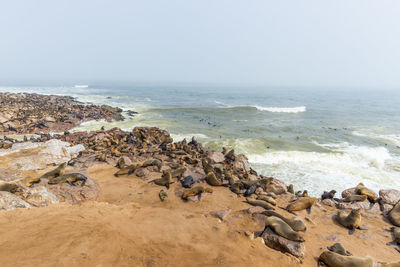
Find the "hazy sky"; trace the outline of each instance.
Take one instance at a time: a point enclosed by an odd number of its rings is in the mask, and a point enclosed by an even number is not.
[[[0,2],[0,84],[43,83],[89,83],[106,81],[133,82],[188,82],[271,85],[276,86],[327,87],[390,87],[400,88],[400,1],[337,0],[333,1],[317,0],[313,1],[255,0],[240,1],[228,0],[183,0],[143,1],[125,0],[5,0]]]

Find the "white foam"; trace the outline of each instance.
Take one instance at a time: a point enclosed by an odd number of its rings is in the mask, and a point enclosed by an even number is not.
[[[383,141],[387,141],[391,143],[396,146],[399,146],[400,148],[400,135],[398,134],[383,134],[365,133],[357,131],[353,131],[352,134],[357,136],[366,137]]]
[[[193,138],[191,137],[195,137],[195,139],[202,139],[204,140],[209,138],[208,136],[204,134],[199,134],[200,133],[196,134],[171,134],[169,135],[173,138],[174,142],[178,142],[184,140],[185,138],[188,142],[189,141]]]
[[[255,168],[263,174],[274,176],[283,180],[288,183],[293,183],[298,190],[302,189],[306,189],[314,195],[319,195],[325,190],[335,189],[339,192],[347,188],[355,186],[360,182],[364,182],[368,186],[376,191],[385,188],[395,188],[400,186],[400,173],[398,167],[400,163],[400,159],[390,154],[386,148],[382,147],[370,147],[350,145],[346,143],[340,144],[321,144],[321,146],[329,147],[333,152],[328,153],[297,151],[273,151],[262,154],[253,154],[249,155],[249,161],[253,164]]]
[[[261,111],[265,111],[279,113],[298,113],[307,111],[305,106],[291,107],[269,107],[255,106],[255,108]]]

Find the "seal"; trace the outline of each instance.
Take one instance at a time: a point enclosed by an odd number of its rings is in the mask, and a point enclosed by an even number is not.
[[[75,186],[74,182],[75,183],[79,181],[82,181],[81,186],[84,186],[87,180],[87,177],[84,175],[80,173],[69,173],[57,177],[53,179],[48,181],[48,184],[57,184],[66,182],[67,183],[72,186]]]
[[[195,183],[192,176],[187,176],[182,180],[180,180],[181,183],[184,188],[191,188],[191,186]]]
[[[188,189],[185,190],[182,195],[182,199],[186,200],[190,197],[199,195],[203,193],[211,193],[214,191],[210,188],[206,188],[202,186],[195,186],[195,187]]]
[[[220,186],[222,185],[221,181],[219,181],[216,177],[215,173],[211,171],[207,174],[207,175],[205,179],[208,184],[212,186]]]
[[[272,216],[267,218],[265,227],[270,227],[274,232],[283,237],[289,240],[300,242],[304,242],[304,238],[298,233],[293,230],[287,223],[280,218],[278,217]]]
[[[248,198],[247,197],[245,202],[244,200],[244,202],[249,204],[253,206],[259,206],[267,210],[274,210],[274,206],[273,208],[268,202],[261,200],[253,200]]]
[[[318,200],[317,198],[313,197],[301,197],[288,205],[285,209],[292,212],[294,211],[298,211],[306,209],[309,214],[311,212],[311,208]]]
[[[172,177],[171,172],[164,172],[164,173],[161,178],[159,178],[149,182],[153,182],[157,185],[164,186],[166,186],[167,189],[169,189],[171,183],[173,183],[172,181]]]
[[[11,182],[8,182],[0,181],[0,191],[7,191],[11,193],[16,192],[18,189],[20,187],[16,184]]]
[[[334,252],[330,251],[325,251],[320,255],[319,259],[323,262],[330,267],[372,267],[374,266],[374,262],[372,258],[363,258],[352,256],[344,256]]]
[[[116,167],[120,169],[124,168],[129,165],[127,165],[124,157],[120,157],[117,162]]]
[[[287,218],[274,211],[270,210],[268,210],[261,213],[267,216],[274,216],[279,218],[286,222],[294,231],[306,231],[306,226],[302,220],[294,218],[292,219]]]
[[[258,195],[257,198],[257,200],[262,200],[267,202],[275,206],[276,206],[276,202],[272,197],[264,195]]]
[[[348,214],[347,215],[344,211],[340,211],[337,215],[336,218],[339,223],[343,226],[349,229],[349,233],[350,235],[354,233],[355,229],[366,230],[368,230],[367,229],[360,227],[361,222],[361,218],[360,209],[352,209],[352,211]]]
[[[142,165],[142,167],[155,166],[157,167],[159,171],[160,171],[162,167],[162,163],[161,160],[157,159],[148,159],[150,160],[146,160]]]
[[[325,192],[321,195],[321,200],[328,199],[330,199],[334,198],[335,194],[336,194],[336,190],[332,190],[328,192],[327,191],[323,191]]]
[[[128,166],[126,166],[122,168],[113,175],[116,177],[118,177],[122,175],[129,175],[133,173],[134,173],[135,170],[139,167],[140,167],[140,165],[135,163],[133,164],[132,164]]]
[[[67,164],[66,162],[63,163],[58,166],[58,167],[51,171],[47,172],[40,177],[39,179],[45,178],[46,179],[51,180],[58,176],[63,175],[65,171]]]
[[[173,178],[177,178],[178,176],[178,178],[182,176],[185,172],[186,171],[186,167],[183,167],[176,169],[171,172],[172,179]]]
[[[356,193],[362,195],[366,195],[368,199],[369,200],[374,203],[375,203],[377,199],[377,195],[371,190],[366,187],[365,187],[363,183],[359,183],[356,188]]]
[[[345,256],[352,256],[352,254],[345,249],[342,244],[338,243],[335,243],[335,244],[329,247],[327,247],[328,250],[339,254]]]
[[[388,218],[391,223],[396,226],[400,227],[400,202],[398,202],[392,209],[388,214]]]
[[[256,183],[252,185],[245,191],[244,196],[249,196],[255,193],[256,189],[261,186],[260,185],[259,183],[258,183]]]
[[[290,184],[287,189],[288,192],[292,194],[296,193],[294,192],[294,188],[293,184]]]
[[[367,196],[365,195],[352,195],[348,196],[345,198],[341,200],[344,202],[362,202],[366,200],[367,200]]]
[[[40,177],[26,177],[21,179],[20,178],[20,182],[21,182],[27,186],[30,187],[34,184],[40,182]]]
[[[160,189],[159,196],[159,197],[162,202],[167,198],[168,198],[168,196],[167,192],[166,192],[162,189],[161,191]]]

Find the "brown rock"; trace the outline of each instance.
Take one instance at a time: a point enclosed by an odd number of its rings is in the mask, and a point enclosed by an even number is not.
[[[390,189],[388,190],[380,190],[379,193],[380,199],[381,197],[380,203],[385,204],[396,205],[400,200],[400,190]]]
[[[333,200],[329,199],[325,199],[321,201],[322,204],[333,207],[334,205],[335,207],[335,202]]]
[[[30,208],[31,206],[26,202],[20,198],[13,194],[9,192],[4,191],[0,191],[0,210],[12,210],[18,208]]]
[[[287,187],[284,182],[278,179],[273,179],[269,185],[267,186],[266,191],[268,193],[273,193],[277,195],[283,194],[287,193]]]
[[[335,206],[339,209],[362,209],[369,212],[376,214],[380,214],[381,213],[379,204],[378,203],[362,202],[348,203],[344,202],[340,202]]]
[[[356,189],[354,186],[353,188],[345,189],[342,193],[342,198],[345,198],[352,195],[356,195]]]
[[[212,216],[218,218],[223,221],[224,221],[226,217],[230,214],[232,210],[231,209],[227,209],[225,210],[213,211],[209,213]]]
[[[135,171],[135,175],[139,177],[145,177],[149,175],[150,173],[150,171],[145,168],[140,168]]]

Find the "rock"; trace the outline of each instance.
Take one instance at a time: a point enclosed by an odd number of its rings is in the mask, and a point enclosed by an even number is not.
[[[8,182],[17,180],[23,178],[23,176],[24,176],[22,172],[16,169],[11,169],[7,167],[0,167],[0,180]]]
[[[186,199],[189,201],[196,202],[200,201],[200,195],[195,195],[197,196],[191,196]]]
[[[224,162],[225,158],[225,156],[220,152],[214,151],[210,149],[210,150],[207,151],[207,157],[213,161],[210,161],[216,163],[220,163]]]
[[[335,202],[333,200],[329,199],[325,199],[321,201],[322,204],[333,207],[334,205],[335,207]]]
[[[50,116],[47,116],[45,119],[46,122],[56,122],[56,119]]]
[[[354,202],[356,203],[343,202],[337,203],[336,207],[339,209],[362,209],[369,212],[376,214],[380,214],[381,212],[380,207],[378,203],[371,203],[366,201],[364,202]]]
[[[269,247],[276,250],[289,253],[294,256],[297,257],[304,258],[306,250],[304,242],[298,242],[289,240],[278,235],[273,232],[270,228],[266,228],[262,234],[262,236],[261,236],[264,240],[265,244]]]
[[[0,191],[0,209],[5,210],[12,210],[18,208],[30,208],[31,206],[26,202],[17,196],[9,192],[4,191]]]
[[[284,182],[278,179],[273,179],[270,184],[269,183],[266,189],[266,192],[269,193],[273,193],[276,195],[284,194],[287,193],[287,187]]]
[[[140,168],[135,171],[135,175],[139,177],[145,177],[149,175],[150,173],[150,171],[145,168]]]
[[[380,190],[379,193],[380,199],[380,203],[385,204],[396,205],[400,200],[400,190],[390,189],[388,190]]]
[[[9,153],[14,153],[19,151],[23,149],[30,149],[34,148],[39,149],[39,152],[31,154],[28,156],[19,157],[9,163],[9,166],[17,168],[21,170],[34,170],[45,169],[48,165],[53,164],[59,165],[63,162],[66,162],[77,156],[80,152],[85,150],[84,146],[80,144],[71,147],[70,143],[61,141],[59,140],[53,139],[42,143],[32,143],[30,142],[14,144]]]
[[[265,215],[261,213],[253,213],[252,216],[253,221],[254,221],[262,227],[265,228],[266,221],[268,217],[268,216]]]
[[[37,185],[42,185],[47,187],[48,191],[54,195],[55,195],[59,202],[66,202],[72,204],[76,204],[84,201],[91,200],[96,200],[100,191],[99,185],[92,179],[88,178],[86,182],[85,186],[75,185],[77,186],[72,186],[66,183],[50,185],[48,184],[46,179],[42,179],[42,181]]]
[[[235,161],[233,163],[233,167],[236,168],[242,168],[246,172],[250,172],[250,165],[247,158],[244,154],[237,154],[239,155],[235,155]]]
[[[225,210],[213,211],[209,213],[212,216],[218,218],[223,221],[224,221],[226,217],[230,214],[232,210],[231,209],[227,209]]]
[[[396,226],[400,227],[400,202],[398,202],[389,213],[388,216],[389,221]]]
[[[52,193],[44,186],[37,186],[30,188],[27,190],[25,200],[32,205],[37,207],[42,206],[47,206],[51,204],[54,204],[59,202],[58,198]]]
[[[354,187],[352,188],[346,189],[342,192],[341,196],[342,194],[342,198],[345,198],[352,195],[356,195],[356,190],[358,190]]]
[[[393,206],[394,205],[386,204],[380,204],[380,208],[383,213],[383,214],[387,214],[388,212],[392,210]]]
[[[265,211],[265,209],[259,206],[253,206],[253,207],[243,210],[241,210],[245,213],[251,214],[256,213],[261,213]]]

